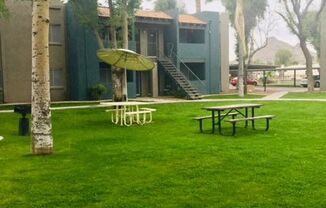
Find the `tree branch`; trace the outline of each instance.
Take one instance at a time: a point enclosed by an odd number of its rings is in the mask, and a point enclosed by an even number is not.
[[[309,0],[309,1],[301,14],[303,16],[305,16],[308,11],[308,10],[310,6],[314,0]]]
[[[322,12],[326,4],[326,0],[322,0],[320,9],[319,10],[317,13],[316,18],[316,20],[319,19],[320,15]]]
[[[287,24],[290,29],[296,36],[300,37],[300,34],[299,33],[293,25],[294,24],[291,24],[290,20],[285,17],[282,13],[278,12],[276,12],[277,14],[281,16],[281,17]]]

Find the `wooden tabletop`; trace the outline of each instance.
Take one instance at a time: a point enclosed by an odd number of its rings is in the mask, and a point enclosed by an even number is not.
[[[257,108],[263,105],[264,104],[239,104],[235,105],[230,105],[218,106],[208,107],[202,108],[210,111],[218,110],[222,110],[221,111],[223,110],[238,109],[257,107]]]
[[[137,102],[131,101],[129,102],[102,102],[99,104],[106,106],[128,106],[139,105],[143,105],[148,103],[142,102]]]

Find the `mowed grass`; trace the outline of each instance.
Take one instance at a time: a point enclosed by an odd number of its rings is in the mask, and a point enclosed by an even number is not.
[[[243,97],[241,97],[237,94],[232,94],[224,95],[220,94],[222,95],[208,96],[204,96],[203,99],[257,99],[262,98],[266,95],[251,94],[248,94]]]
[[[82,106],[91,106],[100,104],[100,102],[96,101],[92,101],[88,102],[67,102],[57,103],[53,103],[52,102],[51,107],[65,107]],[[0,111],[3,110],[14,110],[14,109],[16,105],[8,104],[0,104]],[[26,105],[24,104],[17,104],[18,106],[21,105]]]
[[[290,92],[281,98],[301,99],[326,99],[326,92],[321,92],[315,91],[317,92]]]
[[[271,128],[269,132],[240,128],[235,137],[215,135],[209,134],[209,123],[205,123],[206,132],[202,134],[198,132],[198,125],[191,117],[208,114],[201,107],[231,104],[235,102],[168,104],[150,106],[158,110],[154,115],[154,123],[142,126],[122,127],[111,124],[103,109],[61,110],[53,112],[53,121],[55,148],[55,154],[48,156],[30,156],[30,138],[16,136],[19,114],[0,114],[0,134],[6,138],[0,142],[0,208],[27,207],[142,207],[265,207],[269,208],[280,207],[326,207],[326,143],[325,136],[326,116],[325,103],[295,102],[257,102],[265,104],[261,109],[257,110],[257,114],[273,114],[278,116],[271,121]],[[230,131],[229,126],[224,125],[226,131]]]

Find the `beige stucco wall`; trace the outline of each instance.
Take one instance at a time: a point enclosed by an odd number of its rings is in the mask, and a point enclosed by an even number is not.
[[[321,68],[320,73],[321,84],[320,89],[322,91],[326,91],[326,7],[325,7],[322,15],[321,35],[321,49],[320,64]]]
[[[1,51],[3,71],[4,91],[4,102],[10,103],[23,102],[30,102],[31,96],[31,31],[32,19],[31,14],[32,10],[30,1],[18,1],[6,0],[6,4],[10,12],[9,18],[0,22],[0,27],[2,47]],[[54,46],[50,45],[50,68],[54,66],[58,66],[65,70],[65,59],[64,30],[62,30],[62,44]],[[63,4],[58,0],[51,0],[51,7],[55,6],[57,9],[55,15],[51,9],[50,11],[50,23],[61,24],[61,28],[64,28],[64,13]],[[53,100],[65,100],[65,92],[66,87],[64,86],[63,88],[54,90],[52,96]]]
[[[221,13],[220,16],[220,21],[221,37],[220,35],[221,41],[220,39],[221,43],[221,91],[224,92],[228,92],[229,90],[229,15],[226,13]]]
[[[154,97],[158,97],[158,88],[159,90],[158,81],[158,74],[157,65],[153,70],[152,72],[143,72],[141,76],[142,87],[141,92],[141,96],[147,96],[150,94]],[[141,54],[147,56],[147,41],[148,35],[147,31],[150,30],[156,30],[158,31],[158,35],[159,53],[161,55],[164,49],[164,37],[163,28],[159,27],[155,27],[144,25],[138,27],[142,28],[140,30],[140,50]]]
[[[3,66],[4,102],[29,102],[31,95],[31,24],[31,3],[24,1],[19,2],[19,6],[17,6],[16,1],[7,0],[6,4],[10,11],[10,17],[0,23],[1,36],[2,40],[2,52],[1,50]]]

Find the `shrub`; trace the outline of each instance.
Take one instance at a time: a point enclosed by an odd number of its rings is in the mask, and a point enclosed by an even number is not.
[[[99,100],[103,97],[101,96],[107,92],[107,87],[105,85],[101,84],[98,84],[94,85],[94,86],[90,88],[90,98],[93,100]]]

